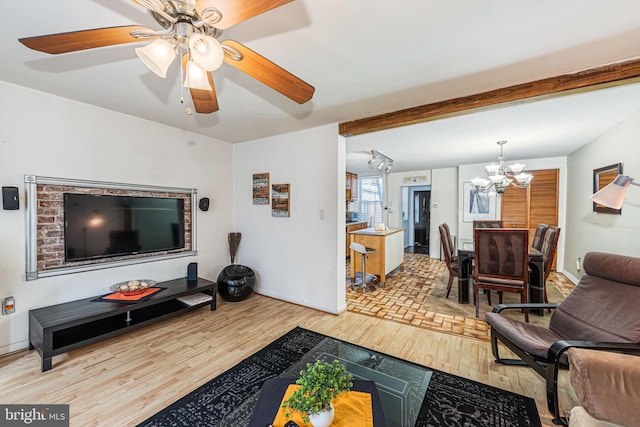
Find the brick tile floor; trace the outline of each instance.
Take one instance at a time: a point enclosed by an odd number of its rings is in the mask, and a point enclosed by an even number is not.
[[[427,255],[414,253],[405,253],[404,270],[396,269],[388,275],[384,288],[377,286],[375,291],[368,290],[363,294],[360,289],[351,290],[349,275],[349,265],[347,261],[347,293],[346,298],[348,311],[354,312],[441,332],[459,335],[490,341],[490,330],[486,322],[477,318],[429,311],[421,308],[425,306],[425,302],[434,286],[436,279],[447,271],[444,261],[431,258]],[[549,278],[563,295],[567,295],[573,288],[574,284],[562,274],[552,272]]]

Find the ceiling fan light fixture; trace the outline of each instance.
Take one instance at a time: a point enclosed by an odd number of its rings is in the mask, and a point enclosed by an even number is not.
[[[136,53],[142,62],[153,72],[162,78],[166,77],[167,70],[174,60],[176,56],[176,54],[172,44],[167,39],[158,39],[143,47],[135,49]]]
[[[209,81],[208,72],[204,70],[200,67],[192,60],[187,62],[186,70],[186,74],[183,86],[188,87],[192,89],[196,89],[209,91],[213,89]]]
[[[222,13],[217,9],[213,7],[207,7],[202,10],[200,14],[200,19],[209,25],[214,25],[219,22],[222,18]],[[197,10],[197,5],[196,8]]]
[[[222,65],[224,58],[224,52],[219,42],[213,37],[198,33],[192,33],[189,38],[189,48],[192,60],[202,69],[206,71],[213,71],[217,69]]]

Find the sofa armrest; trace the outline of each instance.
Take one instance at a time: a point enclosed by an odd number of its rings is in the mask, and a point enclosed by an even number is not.
[[[572,349],[590,349],[594,351],[623,352],[633,354],[640,355],[640,343],[625,343],[603,342],[572,340],[561,340],[554,343],[549,349],[547,358],[546,373],[547,402],[549,410],[559,422],[567,423],[560,415],[560,409],[558,403],[558,371],[561,364],[563,365],[560,360],[564,353]]]
[[[493,308],[492,312],[497,313],[505,310],[514,309],[522,310],[523,309],[554,309],[558,307],[558,304],[554,303],[514,303],[512,304],[499,304]]]
[[[568,352],[570,371],[570,382],[581,404],[589,414],[598,419],[628,426],[640,426],[640,357],[633,355],[579,348],[571,348]]]

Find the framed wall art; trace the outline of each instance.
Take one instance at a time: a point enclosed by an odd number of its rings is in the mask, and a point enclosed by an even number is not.
[[[463,222],[472,222],[475,220],[497,220],[497,194],[493,186],[489,191],[484,191],[475,189],[471,182],[463,182]]]
[[[290,217],[290,184],[272,184],[272,217]]]
[[[265,205],[269,204],[269,173],[261,173],[257,174],[253,174],[252,196],[253,204],[256,205]]]
[[[622,163],[618,163],[593,170],[593,193],[595,193],[614,181],[618,174],[622,174]],[[593,212],[613,214],[621,215],[621,209],[616,209],[601,205],[593,201]]]

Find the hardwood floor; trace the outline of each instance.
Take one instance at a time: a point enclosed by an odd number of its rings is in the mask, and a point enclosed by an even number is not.
[[[206,307],[76,351],[54,357],[52,370],[40,373],[40,356],[34,351],[23,351],[0,358],[0,401],[4,404],[70,404],[71,426],[131,426],[144,420],[166,406],[234,365],[296,326],[309,329],[440,370],[535,398],[544,425],[552,425],[546,408],[544,381],[529,368],[496,365],[491,356],[490,342],[450,335],[350,312],[337,316],[258,295],[252,295],[247,301],[231,303],[219,300],[218,310],[212,312]]]

